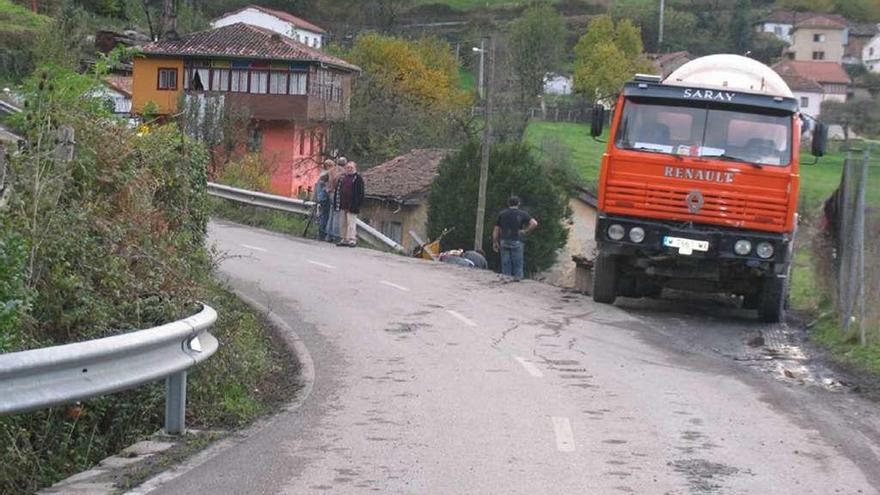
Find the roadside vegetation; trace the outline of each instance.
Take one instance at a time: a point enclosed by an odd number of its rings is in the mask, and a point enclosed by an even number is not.
[[[290,374],[289,356],[282,356],[264,322],[213,279],[213,254],[204,247],[208,211],[206,188],[208,154],[201,145],[184,136],[175,124],[155,125],[140,134],[109,114],[102,101],[90,97],[101,73],[84,75],[59,66],[44,66],[25,81],[22,93],[26,100],[25,111],[10,122],[29,144],[9,154],[0,209],[0,352],[9,352],[91,339],[156,326],[197,312],[199,300],[215,307],[221,317],[213,330],[221,343],[219,351],[192,373],[189,388],[188,422],[202,428],[222,428],[242,424],[271,409],[274,402],[290,396],[286,378]],[[161,383],[68,406],[0,418],[0,493],[28,493],[87,468],[108,455],[161,429],[164,409],[164,392]]]

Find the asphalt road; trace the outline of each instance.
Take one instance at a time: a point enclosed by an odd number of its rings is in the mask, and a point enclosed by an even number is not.
[[[290,338],[307,350],[314,370],[313,380],[295,406],[143,487],[139,493],[172,494],[295,494],[330,493],[437,494],[835,494],[876,493],[880,484],[880,418],[877,406],[854,394],[823,370],[810,366],[784,326],[763,325],[724,301],[673,297],[651,302],[624,300],[616,306],[598,305],[586,297],[531,281],[513,283],[495,274],[293,238],[225,223],[212,223],[210,237],[226,255],[220,268],[236,289],[270,309],[289,326]]]

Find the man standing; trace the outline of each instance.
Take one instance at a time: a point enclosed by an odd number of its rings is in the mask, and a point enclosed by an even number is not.
[[[339,204],[340,222],[340,232],[342,239],[338,245],[342,246],[355,247],[357,242],[357,219],[364,196],[364,182],[362,176],[358,174],[355,162],[349,161],[345,167],[345,175],[340,179],[336,190]]]
[[[330,216],[331,205],[330,184],[330,170],[335,166],[333,160],[328,159],[323,162],[322,171],[315,185],[315,200],[318,204],[319,208],[319,227],[318,240],[325,241],[328,237],[328,227]]]
[[[500,251],[501,259],[502,273],[519,279],[523,279],[523,265],[524,245],[522,236],[532,231],[538,226],[538,222],[527,213],[519,209],[520,201],[518,197],[512,195],[508,200],[508,207],[499,213],[493,231],[493,248],[496,252]]]
[[[329,175],[328,188],[327,189],[330,201],[330,216],[328,221],[327,240],[331,242],[338,242],[341,240],[340,231],[340,217],[339,198],[336,192],[341,179],[344,175],[344,167],[347,162],[346,157],[338,157],[335,162],[335,166],[330,166]]]

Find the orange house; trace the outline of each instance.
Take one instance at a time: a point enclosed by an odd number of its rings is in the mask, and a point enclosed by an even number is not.
[[[259,153],[272,173],[271,193],[289,196],[309,194],[319,174],[321,157],[329,138],[329,123],[347,119],[353,77],[360,71],[358,67],[287,37],[253,25],[238,23],[190,34],[174,40],[163,40],[145,45],[140,56],[135,59],[133,70],[132,113],[172,116],[177,113],[181,101],[189,100],[204,109],[207,102],[214,102],[226,111],[246,112],[250,121],[245,140],[238,147]]]

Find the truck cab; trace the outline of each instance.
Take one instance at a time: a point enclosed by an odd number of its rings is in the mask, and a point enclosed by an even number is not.
[[[658,295],[663,287],[702,292],[730,293],[744,296],[744,306],[757,309],[761,320],[771,322],[783,319],[797,220],[801,123],[797,102],[778,74],[757,61],[734,55],[715,55],[688,62],[662,82],[655,76],[640,76],[625,85],[617,100],[599,181],[599,213],[596,234],[598,256],[594,264],[593,298],[598,302],[613,303],[617,296],[638,297]],[[813,150],[820,155],[824,152],[824,128],[818,125]]]

